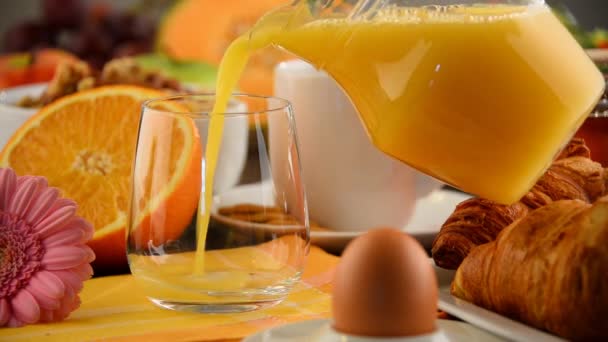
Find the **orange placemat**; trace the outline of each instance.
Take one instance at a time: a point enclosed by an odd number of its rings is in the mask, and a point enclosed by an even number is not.
[[[129,275],[99,278],[87,281],[81,295],[83,305],[66,320],[60,323],[35,325],[12,329],[0,329],[0,341],[84,341],[93,340],[116,341],[224,341],[239,340],[258,331],[274,326],[295,321],[330,317],[330,294],[332,286],[331,282],[338,258],[328,254],[316,247],[311,247],[310,253],[302,281],[296,286],[286,300],[275,307],[241,314],[202,314],[175,312],[158,308],[147,300],[137,286],[133,277]]]

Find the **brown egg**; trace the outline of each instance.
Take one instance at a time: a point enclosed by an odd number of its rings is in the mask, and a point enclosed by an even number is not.
[[[423,335],[434,332],[437,312],[438,290],[436,276],[422,246],[413,238],[398,230],[381,228],[373,230],[351,242],[346,249],[337,268],[334,278],[333,305],[334,329],[345,334],[360,336],[389,337],[399,337]]]

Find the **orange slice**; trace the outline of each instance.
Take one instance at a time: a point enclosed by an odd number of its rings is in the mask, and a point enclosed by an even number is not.
[[[0,154],[0,165],[11,167],[20,175],[40,175],[46,177],[50,185],[61,189],[64,196],[75,200],[79,204],[78,214],[90,221],[95,226],[95,236],[89,244],[96,253],[95,270],[107,273],[124,269],[126,265],[126,230],[131,194],[131,179],[142,102],[146,99],[164,97],[164,93],[155,90],[131,86],[107,86],[77,93],[54,102],[43,108],[26,122],[11,138]],[[141,230],[138,236],[153,237],[156,244],[179,237],[194,215],[200,192],[200,167],[201,149],[197,131],[190,118],[176,116],[166,120],[175,120],[174,124],[169,125],[164,136],[172,145],[170,155],[158,157],[171,172],[169,176],[149,184],[138,182],[135,188],[143,191],[134,191],[139,197],[133,199],[134,217],[134,226]],[[153,234],[150,229],[154,216],[162,216],[163,234]],[[140,150],[147,151],[146,139],[140,139]],[[146,175],[139,172],[140,179],[154,179],[154,174]]]

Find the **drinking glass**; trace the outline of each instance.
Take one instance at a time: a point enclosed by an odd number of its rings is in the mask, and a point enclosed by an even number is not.
[[[215,95],[186,95],[148,101],[143,106],[134,165],[127,246],[130,269],[145,294],[154,304],[167,309],[210,313],[248,311],[276,304],[286,297],[292,287],[300,278],[309,248],[309,226],[306,199],[304,194],[291,104],[284,99],[247,95],[234,95],[225,113],[209,114],[215,100]],[[282,139],[268,140],[267,125],[273,125],[273,134],[280,134]],[[244,144],[254,147],[248,156],[239,148]],[[248,178],[248,185],[234,180],[235,168],[240,179]],[[280,186],[275,181],[277,172],[283,173]],[[248,158],[248,166],[244,167],[244,160]]]

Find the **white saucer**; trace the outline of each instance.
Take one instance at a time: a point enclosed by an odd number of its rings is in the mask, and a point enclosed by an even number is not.
[[[430,249],[433,241],[443,224],[452,213],[458,204],[470,198],[471,196],[455,191],[439,189],[428,196],[419,200],[416,204],[416,208],[412,217],[409,222],[402,230],[417,239],[425,248]],[[335,231],[319,232],[313,231],[311,234],[312,243],[330,251],[342,251],[350,241],[363,233],[361,232],[343,232]]]
[[[426,248],[430,249],[433,240],[443,224],[459,203],[471,197],[459,192],[441,189],[434,192],[417,202],[415,212],[409,223],[401,229],[415,238]],[[274,205],[274,197],[270,183],[256,183],[236,187],[215,197],[214,202],[214,208],[246,203],[270,206]],[[336,252],[342,251],[347,244],[363,232],[354,231],[350,232],[336,231],[311,231],[311,242],[329,251]]]
[[[389,338],[371,338],[351,337],[341,334],[339,339],[329,338],[325,335],[331,323],[331,320],[312,320],[289,324],[269,329],[248,337],[243,340],[243,342],[284,342],[288,341],[299,342],[309,342],[334,340],[344,342],[387,342],[414,341],[417,339]],[[451,341],[484,342],[505,341],[495,336],[466,323],[446,320],[437,320],[437,326],[443,334],[442,335],[441,341]],[[426,339],[429,341],[435,341],[435,339]]]

